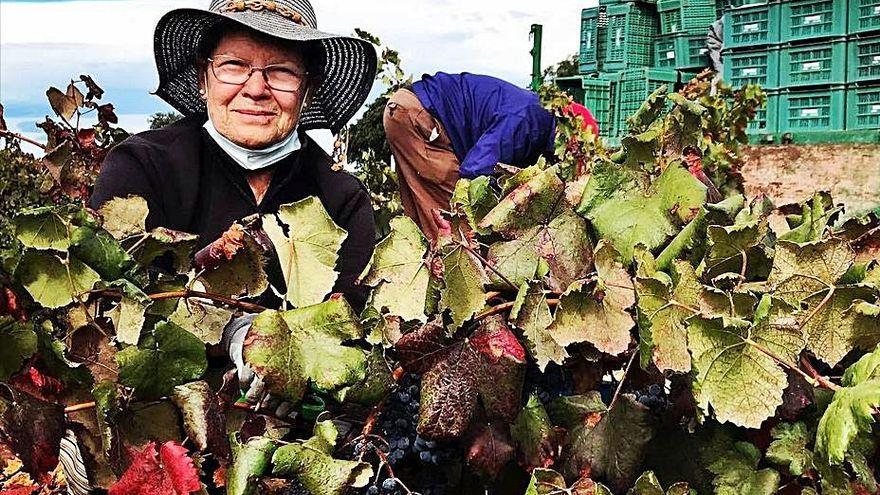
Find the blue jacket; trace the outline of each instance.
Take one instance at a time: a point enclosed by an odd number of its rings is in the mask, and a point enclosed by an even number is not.
[[[555,119],[551,113],[544,109],[535,93],[494,77],[466,73],[452,74],[439,72],[433,76],[425,75],[413,85],[413,90],[421,103],[442,125],[448,135],[460,163],[460,176],[467,178],[492,174],[498,162],[518,166],[534,164],[543,153],[553,149],[555,129]]]

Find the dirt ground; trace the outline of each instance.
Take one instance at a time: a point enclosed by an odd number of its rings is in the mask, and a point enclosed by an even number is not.
[[[764,193],[777,205],[799,202],[807,198],[817,190],[828,189],[836,202],[845,204],[850,214],[871,210],[880,206],[880,144],[848,144],[842,145],[767,146],[750,146],[743,149],[747,162],[743,170],[747,197],[752,197]]]

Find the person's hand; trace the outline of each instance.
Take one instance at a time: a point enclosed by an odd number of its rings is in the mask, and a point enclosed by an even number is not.
[[[257,315],[253,314],[248,314],[232,319],[223,330],[223,342],[229,356],[236,368],[236,372],[240,388],[247,402],[256,405],[258,410],[263,409],[271,411],[278,418],[284,418],[293,419],[297,414],[292,404],[274,397],[266,392],[265,383],[244,360],[243,353],[243,343],[253,321]]]

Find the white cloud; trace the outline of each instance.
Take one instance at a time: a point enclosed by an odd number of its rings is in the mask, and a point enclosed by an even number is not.
[[[368,30],[399,51],[406,70],[417,76],[441,70],[451,72],[465,71],[495,75],[520,85],[528,84],[531,67],[529,28],[532,23],[544,24],[543,62],[545,66],[558,61],[577,50],[581,8],[597,4],[597,0],[557,0],[551,3],[528,0],[313,0],[321,30],[345,34],[358,27]],[[152,52],[152,34],[158,19],[172,8],[208,6],[208,0],[117,0],[38,3],[0,2],[0,101],[42,105],[44,89],[82,73],[91,73],[108,91],[108,96],[120,112],[149,112],[155,98],[147,94],[157,83]],[[122,104],[132,105],[137,98],[143,98],[143,104],[128,111]]]

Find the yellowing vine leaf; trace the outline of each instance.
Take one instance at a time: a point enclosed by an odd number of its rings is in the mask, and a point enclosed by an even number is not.
[[[99,212],[103,220],[103,228],[115,238],[119,240],[135,235],[145,233],[146,227],[146,220],[149,212],[146,200],[138,196],[129,196],[125,198],[113,198],[102,205]]]
[[[418,320],[423,322],[427,320],[425,309],[430,273],[425,258],[428,246],[426,239],[413,221],[409,217],[399,216],[392,219],[390,223],[391,233],[377,245],[371,261],[361,277],[362,282],[374,288],[371,301],[373,306],[381,312],[385,309],[388,315],[401,317],[406,320]]]
[[[335,224],[317,198],[310,197],[297,202],[281,206],[277,215],[265,215],[262,219],[264,229],[274,246],[279,259],[286,284],[285,298],[295,307],[303,307],[321,302],[332,289],[338,275],[335,269],[339,249],[347,236],[346,232]]]
[[[70,246],[70,240],[71,232],[74,228],[69,221],[61,216],[54,207],[45,207],[19,213],[14,220],[16,237],[25,247],[34,249],[64,251]]]
[[[698,281],[693,267],[685,261],[674,261],[673,266],[676,282],[665,276],[639,277],[636,281],[636,292],[638,300],[639,325],[643,351],[642,362],[652,360],[661,371],[688,372],[691,368],[691,358],[688,352],[687,320],[698,311],[699,300],[703,287]]]
[[[440,308],[449,309],[451,313],[453,328],[457,328],[470,319],[481,309],[485,306],[484,284],[486,279],[486,275],[478,260],[473,257],[463,246],[458,246],[443,258],[445,287],[441,289]]]
[[[63,259],[56,255],[38,251],[28,251],[23,256],[17,268],[16,275],[35,301],[44,307],[53,309],[66,306],[92,289],[101,278],[99,274],[75,258]]]
[[[499,202],[497,206],[490,211],[477,226],[482,229],[490,229],[494,232],[500,233],[508,238],[513,238],[538,225],[546,224],[553,216],[561,201],[564,190],[564,185],[558,174],[558,167],[551,167],[542,171],[527,182],[517,187]]]
[[[266,311],[256,317],[244,341],[244,359],[265,382],[268,392],[278,397],[295,402],[301,399],[309,380],[313,381],[317,387],[330,391],[354,384],[363,379],[367,357],[360,349],[343,345],[344,341],[360,339],[364,336],[356,316],[343,297],[334,297],[326,302],[284,312]]]
[[[539,368],[543,371],[549,362],[553,361],[558,364],[562,364],[568,354],[563,346],[558,343],[548,329],[553,320],[542,285],[535,282],[528,282],[521,286],[510,316],[515,325],[522,330],[526,340],[526,346],[536,361]]]
[[[612,246],[601,240],[595,251],[595,261],[598,278],[596,291],[587,290],[584,283],[572,286],[562,296],[553,322],[548,329],[548,333],[562,347],[581,342],[589,342],[602,352],[613,355],[618,355],[626,351],[631,341],[630,331],[634,324],[632,317],[626,310],[636,303],[632,280],[624,266],[618,260],[619,254]]]
[[[688,328],[688,343],[693,359],[693,366],[697,373],[698,405],[708,414],[710,404],[717,420],[751,428],[758,428],[764,420],[774,415],[777,407],[782,403],[782,393],[787,385],[787,376],[770,354],[789,363],[796,363],[804,344],[795,319],[791,316],[792,308],[765,295],[758,307],[753,324],[744,320],[725,318],[707,319],[699,316],[692,319]]]

